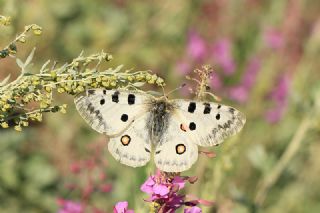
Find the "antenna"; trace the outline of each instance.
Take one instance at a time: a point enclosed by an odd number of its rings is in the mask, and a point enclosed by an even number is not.
[[[183,84],[176,88],[172,90],[166,94],[165,95],[164,89],[163,87],[163,89],[164,95],[167,99],[169,95],[176,91],[181,89],[186,86],[186,83],[183,83]]]

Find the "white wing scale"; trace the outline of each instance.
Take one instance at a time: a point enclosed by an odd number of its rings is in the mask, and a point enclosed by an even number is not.
[[[192,141],[196,140],[187,132],[182,132],[180,128],[180,121],[175,116],[171,116],[169,120],[169,125],[167,131],[167,133],[163,135],[162,139],[162,143],[157,146],[155,150],[154,158],[157,168],[163,171],[170,172],[181,172],[186,170],[190,168],[196,161],[198,157],[198,149],[197,145]],[[179,148],[181,149],[179,153]]]
[[[244,125],[246,121],[245,116],[239,111],[231,107],[211,102],[199,102],[180,100],[174,100],[176,107],[175,111],[179,116],[181,122],[185,124],[189,127],[189,132],[196,140],[192,141],[201,146],[211,146],[220,144],[227,138],[234,135],[240,131]]]
[[[88,90],[86,95],[81,95],[76,97],[75,101],[76,107],[80,114],[84,119],[92,128],[101,133],[105,133],[106,135],[110,136],[118,134],[122,131],[130,126],[133,121],[144,113],[146,113],[146,105],[152,96],[135,92],[97,89]],[[123,114],[127,116],[127,120],[124,121],[121,119]]]
[[[145,129],[146,119],[149,113],[147,113],[141,117],[132,124],[124,133],[119,136],[111,138],[110,139],[108,144],[108,148],[113,157],[119,162],[129,166],[136,167],[142,166],[146,164],[150,159],[151,145],[147,134],[143,130]],[[122,137],[129,137],[130,140],[128,144],[124,145],[122,142]]]
[[[136,167],[145,165],[150,159],[150,155],[151,145],[146,131],[142,131],[146,125],[146,119],[150,113],[146,110],[149,102],[152,97],[148,95],[131,91],[127,91],[105,90],[98,89],[94,90],[88,90],[86,95],[80,95],[75,100],[76,107],[83,118],[92,128],[101,133],[105,133],[109,138],[108,148],[113,157],[120,162],[129,166]]]
[[[245,123],[245,116],[237,110],[231,107],[214,103],[188,101],[182,100],[174,100],[172,101],[174,108],[171,113],[171,117],[169,121],[169,126],[166,133],[161,138],[162,143],[157,146],[155,152],[155,162],[158,168],[167,172],[181,172],[190,168],[196,161],[198,157],[198,149],[197,145],[204,146],[209,146],[218,145],[223,142],[226,138],[239,132]],[[181,145],[185,147],[185,152],[179,154],[177,151],[177,146]]]

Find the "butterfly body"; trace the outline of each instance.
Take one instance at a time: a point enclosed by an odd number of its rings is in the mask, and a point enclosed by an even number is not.
[[[161,144],[162,137],[166,132],[168,129],[169,120],[171,111],[172,111],[173,107],[172,103],[171,103],[167,101],[162,98],[158,99],[155,99],[151,101],[150,108],[146,111],[150,111],[149,115],[147,119],[147,124],[146,128],[148,131],[149,137],[153,145]]]
[[[160,169],[167,172],[180,172],[188,169],[194,164],[198,157],[198,146],[211,146],[220,144],[226,138],[237,133],[243,126],[245,122],[245,118],[243,114],[231,107],[226,106],[211,102],[204,102],[178,99],[174,100],[169,100],[164,97],[158,98],[143,92],[120,90],[88,90],[86,95],[80,95],[75,100],[76,106],[80,114],[92,128],[101,133],[106,134],[109,138],[108,148],[113,157],[122,163],[132,167],[143,166],[148,162],[153,150],[156,166]]]

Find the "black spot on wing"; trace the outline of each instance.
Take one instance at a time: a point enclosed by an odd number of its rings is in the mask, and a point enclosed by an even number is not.
[[[230,106],[229,111],[230,113],[234,115],[235,111],[235,109],[231,107]]]
[[[149,153],[150,153],[150,150],[147,148],[145,148],[145,151]]]
[[[88,94],[90,95],[94,95],[96,90],[88,90]]]
[[[126,122],[128,119],[128,115],[126,114],[122,114],[121,119],[121,121]]]
[[[196,103],[194,102],[190,102],[188,108],[188,112],[193,113],[195,111],[196,107]]]
[[[216,119],[219,120],[220,120],[220,116],[219,112],[216,116]]]
[[[192,131],[196,129],[196,124],[193,122],[192,121],[189,125],[189,129]]]
[[[209,103],[204,103],[205,108],[204,109],[203,113],[205,114],[209,114],[211,111],[211,107]]]
[[[106,90],[103,90],[103,94],[106,95]]]
[[[91,103],[89,103],[87,107],[87,110],[92,114],[95,110],[95,109]]]
[[[112,93],[112,102],[118,103],[119,101],[119,91],[115,91],[113,95]]]
[[[105,103],[105,99],[101,99],[100,101],[100,105],[104,105]]]
[[[129,94],[128,97],[128,104],[131,105],[135,104],[135,95],[133,94]]]

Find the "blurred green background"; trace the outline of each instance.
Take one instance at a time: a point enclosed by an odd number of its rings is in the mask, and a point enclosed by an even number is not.
[[[320,59],[320,1],[308,0],[237,0],[161,1],[55,0],[0,0],[0,14],[9,16],[13,19],[11,27],[1,27],[0,44],[3,48],[28,24],[34,23],[43,27],[42,37],[29,38],[26,44],[18,46],[18,58],[25,58],[33,47],[38,47],[33,60],[35,73],[48,58],[62,63],[73,60],[83,49],[87,55],[104,50],[115,56],[109,66],[123,65],[136,70],[152,70],[167,81],[166,92],[186,82],[185,75],[194,75],[192,70],[206,64],[212,64],[214,71],[210,89],[225,102],[246,113],[247,123],[243,131],[220,146],[209,149],[217,154],[217,158],[209,159],[201,155],[196,165],[184,174],[198,176],[199,181],[187,188],[186,193],[205,199],[216,201],[213,207],[203,207],[203,212],[239,213],[252,212],[320,212],[320,157],[320,131],[319,115],[320,101]],[[93,131],[76,113],[72,96],[56,95],[56,101],[69,104],[67,114],[46,114],[43,123],[34,124],[21,132],[0,129],[0,212],[57,212],[62,199],[80,202],[87,206],[86,212],[112,212],[113,205],[120,200],[129,200],[129,207],[137,212],[148,212],[148,204],[142,200],[148,196],[139,191],[140,186],[154,169],[152,163],[146,167],[135,169],[120,165],[111,157],[106,148],[106,138]],[[10,73],[13,77],[18,75],[18,68],[13,57],[0,60],[0,80]],[[192,98],[192,93],[187,89],[193,85],[189,84],[185,90],[175,93],[175,97]]]

